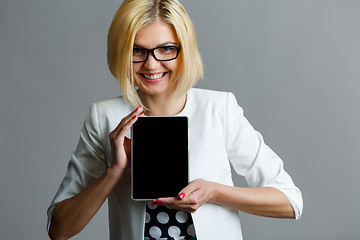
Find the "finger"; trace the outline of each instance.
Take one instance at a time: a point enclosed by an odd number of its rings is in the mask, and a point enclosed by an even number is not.
[[[119,124],[116,129],[117,129],[117,132],[119,132],[123,126],[127,124],[127,123],[135,118],[135,116],[139,115],[142,111],[143,113],[143,108],[144,107],[140,106],[138,107],[132,112],[121,120]]]
[[[158,199],[153,201],[153,203],[160,204],[169,205],[173,205],[177,203],[179,201],[177,197],[168,197],[166,198],[158,198]]]
[[[177,197],[173,197],[169,198],[160,198],[152,202],[152,205],[158,205],[165,206],[172,209],[176,209],[186,211],[189,207],[189,205],[183,201],[182,201]]]
[[[195,181],[190,182],[186,187],[179,192],[178,197],[182,200],[189,196],[191,193],[199,189],[200,187],[200,185],[199,185],[197,180],[193,180]]]
[[[125,137],[126,134],[134,123],[137,121],[138,117],[138,115],[134,115],[120,130],[117,136],[117,137],[121,137],[121,138]]]
[[[138,115],[142,112],[143,112],[143,107],[141,106],[139,106],[132,112],[128,115],[122,119],[115,129],[110,133],[114,138],[119,134],[121,130],[129,121],[134,120],[134,117]]]
[[[153,205],[160,205],[168,207],[172,209],[175,209],[187,212],[192,213],[196,211],[198,207],[194,204],[189,202],[186,201],[188,200],[181,200],[177,197],[174,197],[170,198],[160,198],[152,202]]]
[[[117,129],[119,132],[121,128],[126,124],[133,119],[135,115],[139,115],[142,111],[143,113],[143,108],[142,106],[138,106],[135,110],[121,120],[119,124],[116,129]]]

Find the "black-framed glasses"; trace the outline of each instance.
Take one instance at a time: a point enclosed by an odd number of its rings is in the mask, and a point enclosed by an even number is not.
[[[151,49],[136,47],[133,48],[133,61],[134,63],[138,63],[147,61],[149,55],[151,52],[156,61],[168,61],[176,59],[178,57],[180,50],[181,52],[181,47],[179,46],[169,45],[171,46],[162,46]]]

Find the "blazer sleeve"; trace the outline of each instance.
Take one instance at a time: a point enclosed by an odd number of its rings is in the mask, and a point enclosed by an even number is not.
[[[77,146],[68,164],[66,175],[62,181],[58,190],[47,211],[48,217],[48,223],[47,227],[49,230],[49,225],[51,221],[52,212],[56,204],[75,195],[80,192],[96,179],[101,176],[107,167],[104,150],[102,144],[101,133],[96,104],[95,102],[90,106],[89,114],[85,120],[82,128],[80,132],[80,138]]]
[[[233,93],[227,93],[226,114],[226,147],[229,159],[234,169],[239,175],[244,176],[250,188],[251,187],[272,187],[278,189],[286,195],[295,211],[296,219],[299,219],[302,213],[303,205],[302,195],[299,189],[294,184],[290,176],[284,169],[283,162],[265,143],[261,134],[255,130],[244,116],[243,114],[243,110],[238,104]]]

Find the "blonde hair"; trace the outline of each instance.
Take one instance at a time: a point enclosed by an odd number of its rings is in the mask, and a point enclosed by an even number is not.
[[[177,35],[181,48],[180,54],[182,54],[181,71],[177,89],[178,97],[184,94],[193,86],[194,86],[203,73],[203,67],[201,58],[198,50],[194,27],[190,18],[186,11],[178,0],[124,0],[114,17],[108,32],[108,48],[107,55],[108,65],[111,72],[119,82],[123,98],[134,106],[142,105],[140,98],[136,91],[133,74],[132,52],[136,33],[144,26],[157,20],[160,20],[173,26]]]

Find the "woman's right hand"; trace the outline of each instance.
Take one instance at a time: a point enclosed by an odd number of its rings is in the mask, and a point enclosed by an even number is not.
[[[131,140],[125,136],[130,128],[136,121],[138,117],[143,115],[143,107],[141,106],[135,109],[132,113],[122,119],[118,125],[109,135],[111,146],[112,162],[110,168],[115,169],[121,172],[128,168],[130,164],[131,148]]]
[[[139,107],[127,116],[123,118],[116,128],[109,134],[111,144],[112,164],[100,177],[96,179],[84,189],[72,197],[66,199],[58,203],[53,210],[51,221],[49,228],[49,235],[51,239],[68,239],[81,231],[89,222],[98,211],[102,205],[114,188],[125,171],[130,166],[131,146],[131,141],[125,135],[132,125],[136,122],[137,118],[143,114],[143,108]]]

